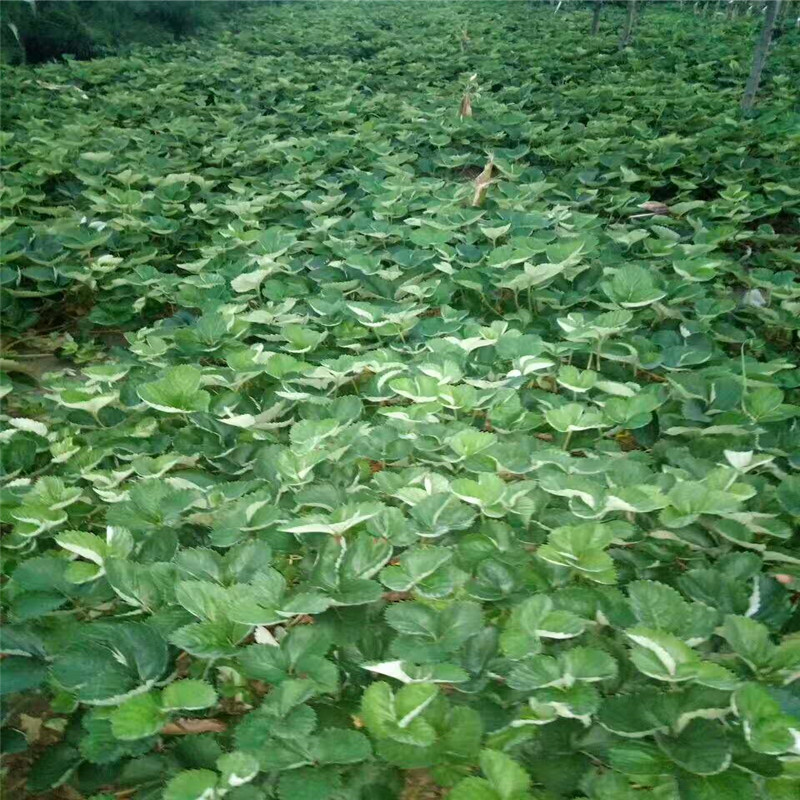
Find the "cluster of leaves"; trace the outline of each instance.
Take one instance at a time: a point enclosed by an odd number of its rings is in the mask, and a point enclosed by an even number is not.
[[[792,217],[800,209],[790,75],[800,49],[777,45],[759,116],[743,121],[735,115],[754,22],[746,18],[716,30],[677,9],[651,9],[639,27],[636,47],[619,52],[612,28],[587,42],[588,13],[555,16],[519,3],[261,7],[247,12],[242,32],[119,58],[9,71],[5,139],[3,320],[13,340],[3,361],[3,672],[5,752],[26,749],[20,717],[38,711],[50,742],[30,769],[29,792],[41,792],[68,781],[86,796],[112,788],[145,800],[336,800],[401,796],[406,772],[420,770],[454,800],[792,798],[800,780],[800,559],[797,554],[800,513],[800,373],[794,357],[800,297]],[[97,349],[93,363],[30,378],[23,353],[63,320]],[[109,328],[127,330],[124,347],[98,334]],[[472,116],[457,114],[466,85]]]

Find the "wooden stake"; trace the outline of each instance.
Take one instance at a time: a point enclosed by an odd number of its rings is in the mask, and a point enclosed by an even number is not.
[[[602,0],[596,0],[593,11],[591,31],[591,35],[597,35],[599,31],[601,13],[603,5]]]
[[[755,49],[753,64],[746,85],[744,94],[742,98],[741,107],[744,112],[748,112],[753,108],[772,37],[776,19],[783,0],[774,0],[774,2],[768,2],[760,37]]]
[[[636,17],[636,12],[637,8],[636,4],[636,0],[627,0],[627,12],[625,22],[619,44],[619,50],[623,49],[629,45],[632,38]]]

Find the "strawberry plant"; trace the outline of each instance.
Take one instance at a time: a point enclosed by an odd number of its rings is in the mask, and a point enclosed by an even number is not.
[[[800,413],[798,237],[797,31],[776,39],[752,117],[737,111],[759,20],[747,15],[709,20],[675,4],[648,8],[627,47],[617,47],[628,6],[606,3],[594,37],[591,7],[506,3],[384,4],[259,5],[211,36],[92,61],[5,68],[3,243],[2,621],[3,763],[10,794],[151,800],[346,800],[427,796],[469,800],[793,799],[800,785],[800,557]]]

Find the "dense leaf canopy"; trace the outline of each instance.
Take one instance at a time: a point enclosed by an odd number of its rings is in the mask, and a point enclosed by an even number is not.
[[[756,114],[744,119],[737,109],[759,20],[697,15],[678,7],[648,8],[629,47],[618,50],[619,8],[605,8],[598,36],[590,37],[590,9],[495,3],[291,4],[247,10],[214,36],[92,61],[4,69],[2,300],[4,424],[2,448],[4,748],[34,794],[68,782],[82,795],[131,791],[138,800],[335,800],[449,795],[454,800],[796,798],[800,779],[800,550],[800,372],[798,368],[800,159],[797,106],[798,32],[788,28],[773,47]]]

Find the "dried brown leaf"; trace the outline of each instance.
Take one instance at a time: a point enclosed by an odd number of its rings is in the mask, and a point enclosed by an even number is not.
[[[382,596],[385,601],[392,603],[406,601],[412,599],[412,594],[409,592],[401,591],[385,592]]]
[[[405,774],[405,786],[401,796],[403,800],[439,800],[444,797],[448,790],[439,786],[427,771],[422,769],[408,770]]]
[[[19,717],[19,727],[24,733],[28,743],[36,742],[39,738],[44,719],[23,713]]]
[[[487,190],[492,178],[494,166],[492,157],[490,157],[482,171],[475,180],[475,189],[472,200],[472,206],[475,207],[482,205]]]
[[[215,719],[203,719],[181,718],[164,726],[161,732],[165,735],[188,735],[206,733],[210,732],[215,733],[219,733],[224,732],[227,728],[227,724],[221,720]]]
[[[657,201],[648,201],[641,204],[639,207],[656,215],[663,216],[667,216],[671,213],[669,207],[664,203]]]

